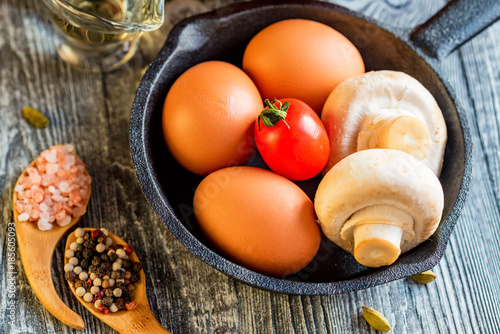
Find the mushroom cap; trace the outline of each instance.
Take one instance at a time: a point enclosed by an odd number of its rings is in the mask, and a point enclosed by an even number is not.
[[[390,149],[370,149],[357,152],[343,159],[329,170],[320,183],[315,196],[315,208],[323,233],[332,241],[348,252],[353,252],[353,242],[341,238],[340,231],[346,221],[358,210],[375,205],[386,205],[395,207],[413,218],[413,228],[415,236],[412,240],[402,240],[401,251],[406,252],[424,241],[432,235],[438,226],[441,219],[444,203],[444,196],[442,187],[436,175],[423,162],[404,152]]]
[[[380,116],[384,117],[391,113],[416,117],[423,121],[428,127],[432,142],[430,152],[423,162],[433,170],[435,174],[439,175],[442,167],[444,151],[447,138],[446,125],[442,113],[433,96],[419,81],[403,72],[385,70],[368,72],[358,76],[347,79],[340,84],[332,91],[324,105],[321,118],[329,135],[331,150],[329,159],[323,171],[323,175],[333,166],[345,157],[357,151],[357,142],[362,123],[368,119],[373,120]]]

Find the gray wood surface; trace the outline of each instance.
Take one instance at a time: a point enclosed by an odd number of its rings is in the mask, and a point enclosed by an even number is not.
[[[93,192],[89,209],[80,226],[105,226],[133,244],[145,267],[150,305],[161,324],[174,333],[375,333],[361,317],[361,305],[367,305],[383,312],[393,326],[392,333],[500,333],[500,137],[500,23],[496,23],[442,61],[443,69],[468,113],[474,142],[474,168],[473,181],[467,202],[443,258],[434,270],[439,277],[431,284],[419,285],[407,278],[358,292],[327,296],[297,296],[267,292],[242,284],[216,271],[190,253],[164,227],[146,201],[137,182],[130,155],[128,131],[130,112],[135,90],[146,67],[163,44],[171,27],[181,19],[234,1],[171,0],[166,3],[166,22],[160,30],[146,35],[142,41],[140,51],[132,61],[119,70],[109,74],[90,74],[76,71],[57,58],[53,44],[53,32],[37,0],[0,0],[0,206],[2,221],[0,229],[0,333],[76,333],[48,313],[30,289],[18,253],[16,262],[15,289],[8,297],[7,224],[12,221],[12,193],[16,179],[27,164],[49,145],[72,142],[93,177]],[[426,20],[444,5],[445,0],[342,0],[337,3],[399,27],[411,28]],[[108,326],[98,321],[77,302],[62,279],[63,247],[61,242],[54,255],[53,278],[63,301],[83,317],[87,328],[82,333],[113,333]],[[21,116],[20,110],[25,104],[39,109],[51,118],[52,124],[44,130],[33,129]],[[15,310],[14,324],[9,324],[8,311],[11,301]]]

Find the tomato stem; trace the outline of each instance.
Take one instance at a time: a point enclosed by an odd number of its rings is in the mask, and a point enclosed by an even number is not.
[[[290,104],[288,101],[283,103],[279,100],[275,98],[271,103],[269,99],[267,99],[263,102],[268,106],[261,113],[258,117],[258,127],[260,132],[260,119],[266,127],[271,127],[276,125],[279,121],[283,121],[290,130],[290,126],[286,123],[285,119],[287,115],[287,110]]]

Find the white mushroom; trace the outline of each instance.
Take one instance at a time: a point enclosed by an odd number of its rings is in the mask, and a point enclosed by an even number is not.
[[[369,267],[376,267],[392,264],[401,253],[410,250],[430,237],[436,229],[441,219],[444,203],[443,191],[437,176],[421,161],[402,151],[387,149],[372,149],[358,152],[348,156],[329,170],[320,183],[315,196],[315,208],[323,233],[332,241],[348,252],[352,253],[358,262]]]
[[[373,71],[346,80],[337,86],[329,96],[324,106],[321,117],[329,136],[331,148],[330,156],[323,173],[327,172],[331,167],[350,154],[362,150],[376,148],[398,149],[417,157],[433,170],[436,175],[440,175],[447,136],[447,131],[442,113],[431,93],[418,81],[405,73],[393,71]]]

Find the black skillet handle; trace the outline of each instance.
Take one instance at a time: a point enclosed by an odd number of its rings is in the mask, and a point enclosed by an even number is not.
[[[454,50],[489,26],[500,18],[500,0],[451,0],[445,7],[423,24],[418,27],[411,33],[410,38],[413,42],[431,56],[439,59],[445,57]]]

